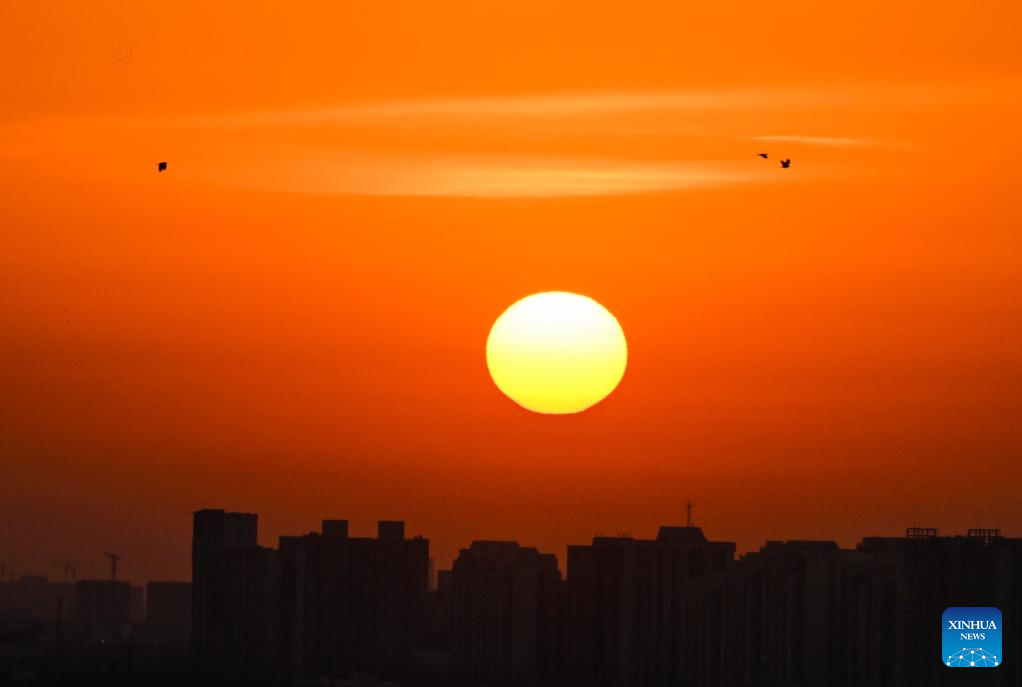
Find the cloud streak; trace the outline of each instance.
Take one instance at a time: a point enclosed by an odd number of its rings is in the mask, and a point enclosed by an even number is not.
[[[879,142],[871,139],[857,138],[796,135],[764,135],[752,137],[752,140],[767,142],[792,143],[804,145],[831,147],[855,147],[880,145]]]
[[[257,177],[239,170],[216,170],[215,178],[229,178],[243,185],[293,192],[348,194],[354,195],[489,198],[528,198],[618,195],[660,192],[767,180],[768,176],[759,171],[753,172],[745,164],[704,162],[652,163],[554,158],[547,159],[492,157],[470,157],[432,160],[366,157],[362,159],[321,159],[313,163],[304,157],[302,163],[287,167],[275,166],[272,174]]]
[[[269,125],[390,122],[431,120],[528,119],[556,119],[621,114],[639,114],[690,110],[695,111],[754,107],[764,102],[764,94],[748,91],[699,92],[640,92],[562,93],[558,94],[407,100],[351,104],[327,107],[243,113],[231,113],[183,119],[180,123],[186,125]]]
[[[623,91],[575,92],[393,100],[374,102],[356,102],[327,106],[286,110],[226,113],[181,119],[179,123],[195,125],[293,124],[364,123],[398,124],[403,121],[440,120],[465,121],[512,119],[555,119],[597,117],[605,115],[653,115],[659,113],[702,112],[749,110],[770,112],[824,108],[862,108],[862,92],[845,89],[826,90],[789,88],[771,89],[751,88],[695,91]],[[876,86],[868,90],[872,97],[869,101],[883,100],[890,108],[949,100],[953,94],[933,88]],[[766,139],[802,138],[820,145],[849,145],[841,142],[859,139],[806,136],[802,137],[772,136]]]

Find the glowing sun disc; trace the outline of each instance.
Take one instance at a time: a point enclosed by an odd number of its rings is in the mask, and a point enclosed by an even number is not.
[[[491,328],[486,347],[487,366],[494,382],[502,392],[524,408],[540,413],[567,414],[580,412],[600,402],[615,389],[623,377],[627,361],[627,346],[623,331],[616,318],[598,302],[585,296],[567,292],[541,292],[526,297],[509,306]]]

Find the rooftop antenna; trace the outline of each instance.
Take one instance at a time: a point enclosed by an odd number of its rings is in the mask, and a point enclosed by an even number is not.
[[[690,528],[693,527],[692,512],[693,505],[690,499],[686,502],[687,518],[686,523],[686,527]]]

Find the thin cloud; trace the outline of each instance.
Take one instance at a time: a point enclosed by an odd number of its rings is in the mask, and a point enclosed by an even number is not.
[[[856,147],[881,145],[881,143],[872,139],[837,137],[794,135],[765,135],[752,137],[752,140],[767,142],[794,143],[803,145],[833,147]]]
[[[604,114],[736,107],[752,105],[758,99],[749,92],[674,92],[611,93],[568,93],[538,96],[494,97],[394,102],[348,108],[346,115],[353,117],[464,116],[523,117],[571,117],[592,114]]]
[[[602,196],[661,192],[767,180],[767,174],[748,171],[743,164],[706,162],[663,163],[619,162],[570,159],[530,159],[483,157],[430,160],[367,157],[362,159],[321,159],[313,162],[305,157],[300,165],[275,165],[256,168],[273,170],[265,175],[244,174],[241,170],[217,170],[215,178],[229,178],[245,186],[292,192],[380,196],[472,197],[477,198],[524,198]]]
[[[270,125],[380,122],[424,119],[445,120],[573,118],[611,114],[696,110],[731,109],[755,106],[763,102],[765,94],[748,91],[703,92],[569,93],[537,95],[409,100],[351,104],[307,109],[224,114],[183,119],[179,123],[187,125]]]
[[[513,119],[558,119],[608,115],[639,115],[676,112],[705,112],[747,109],[774,111],[779,109],[858,106],[862,101],[857,92],[845,90],[781,89],[743,89],[692,91],[610,91],[415,99],[340,104],[331,106],[286,110],[227,113],[182,119],[179,124],[208,125],[354,123],[401,123],[404,119],[416,123],[424,119],[459,121]],[[925,88],[892,88],[888,86],[879,86],[869,90],[892,106],[946,99],[947,93]],[[842,142],[860,140],[809,136],[800,138],[822,145],[850,145]],[[765,137],[780,140],[790,137]]]

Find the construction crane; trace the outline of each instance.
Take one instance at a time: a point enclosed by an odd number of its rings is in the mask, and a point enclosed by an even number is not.
[[[117,554],[106,552],[102,554],[110,559],[111,567],[111,581],[116,581],[118,561],[120,560],[121,556]]]

